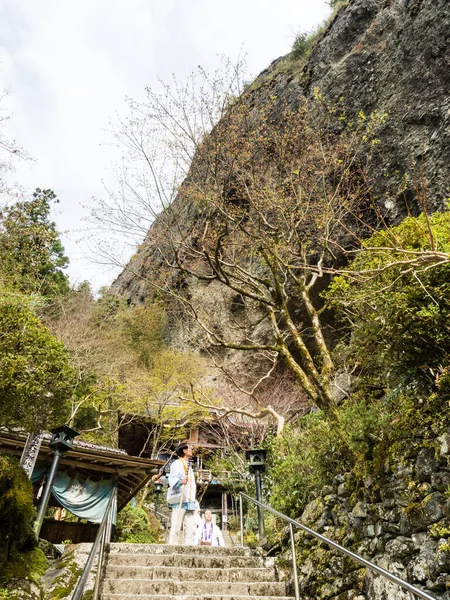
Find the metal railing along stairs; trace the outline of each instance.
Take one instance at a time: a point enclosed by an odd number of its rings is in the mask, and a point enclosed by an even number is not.
[[[401,587],[409,592],[411,600],[415,600],[419,598],[426,600],[436,600],[436,598],[368,560],[309,528],[298,521],[292,519],[242,492],[240,492],[240,527],[241,545],[244,546],[243,523],[243,507],[242,498],[244,498],[257,506],[259,510],[263,509],[271,513],[289,524],[292,555],[294,588],[296,600],[301,600],[300,596],[295,548],[294,527],[299,529],[330,546],[342,554],[346,555]]]
[[[103,566],[105,547],[110,541],[111,537],[113,516],[116,506],[117,492],[117,488],[114,488],[110,498],[102,521],[100,525],[94,542],[82,573],[78,581],[74,592],[72,596],[72,600],[82,600],[85,586],[94,562],[95,557],[99,552],[95,582],[92,600],[97,600],[99,595]]]

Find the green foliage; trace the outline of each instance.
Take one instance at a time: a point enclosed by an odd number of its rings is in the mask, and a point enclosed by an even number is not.
[[[0,456],[0,576],[5,576],[7,564],[13,560],[18,560],[20,552],[32,549],[36,543],[31,524],[34,514],[32,486],[26,474],[20,466],[16,459],[6,456]]]
[[[167,349],[162,349],[153,356],[151,368],[138,371],[125,384],[126,391],[120,407],[122,413],[138,417],[146,417],[151,420],[152,426],[149,431],[148,443],[149,447],[159,451],[173,440],[188,435],[188,430],[210,414],[208,410],[200,407],[194,403],[181,398],[191,393],[191,384],[196,381],[204,374],[205,370],[203,362],[197,354],[187,351],[183,352]]]
[[[336,410],[331,421],[318,412],[307,416],[270,443],[271,504],[282,512],[295,516],[299,514],[309,500],[319,493],[322,486],[330,483],[335,474],[349,471],[357,482],[371,474],[379,482],[391,463],[408,453],[415,444],[422,446],[425,440],[432,441],[449,427],[448,405],[450,397],[450,212],[415,218],[410,217],[398,226],[377,233],[364,242],[364,247],[342,276],[335,278],[325,297],[347,326],[348,335],[335,349],[335,363],[354,373],[352,393]]]
[[[60,308],[50,322],[53,331],[66,344],[72,368],[76,375],[71,400],[71,411],[70,424],[83,434],[83,440],[113,445],[117,443],[117,420],[119,410],[124,419],[150,417],[155,424],[148,442],[155,450],[174,435],[181,422],[186,426],[195,421],[197,414],[203,412],[191,403],[180,403],[179,395],[190,391],[190,385],[204,372],[202,362],[195,353],[170,351],[163,346],[163,333],[165,318],[163,307],[158,303],[150,303],[140,307],[128,307],[124,299],[115,294],[105,293],[95,302],[88,285],[83,284],[59,300]]]
[[[244,545],[251,548],[256,548],[258,545],[258,539],[256,533],[253,531],[247,531],[249,532],[245,534],[244,539]]]
[[[139,531],[135,533],[130,533],[125,535],[121,537],[119,541],[127,543],[144,544],[153,543],[158,543],[158,539],[156,538],[150,533],[146,531]]]
[[[245,456],[245,452],[234,448],[230,445],[225,452],[212,453],[208,455],[207,464],[208,469],[217,476],[221,484],[231,495],[236,496],[241,490],[248,494],[252,494],[254,487],[254,483],[248,469],[248,464]]]
[[[68,403],[72,390],[72,373],[68,360],[68,356],[63,344],[54,337],[35,314],[29,299],[19,294],[0,291],[0,422],[7,427],[20,427],[26,431],[38,431],[64,422],[67,415]]]
[[[290,58],[296,60],[301,60],[302,64],[308,60],[312,52],[320,40],[328,25],[327,21],[309,32],[302,32],[296,35],[291,51]]]
[[[26,431],[37,431],[64,423],[68,413],[68,401],[72,392],[72,371],[69,365],[67,353],[62,343],[53,336],[36,315],[30,299],[20,294],[0,290],[0,422],[7,427],[20,427]]]
[[[150,371],[150,381],[156,391],[159,387],[163,389],[187,391],[192,380],[199,376],[204,374],[205,367],[204,363],[198,355],[192,352],[186,351],[182,352],[167,348],[158,353],[153,362],[153,367]]]
[[[65,293],[69,290],[68,277],[62,272],[68,263],[54,222],[50,220],[51,202],[59,203],[58,199],[52,190],[42,190],[37,188],[31,200],[17,203],[5,208],[0,214],[0,273],[6,283],[23,292],[37,292],[45,296],[53,296]]]
[[[290,58],[296,60],[304,59],[304,61],[308,60],[315,47],[320,41],[324,33],[335,16],[340,9],[348,4],[348,0],[329,0],[329,4],[333,9],[332,14],[323,23],[318,25],[312,30],[308,32],[301,32],[296,35],[291,51]]]
[[[446,410],[448,398],[433,393],[426,399],[419,400],[415,395],[393,394],[383,399],[371,398],[360,392],[349,399],[336,409],[335,418],[331,423],[320,411],[303,417],[295,426],[287,427],[282,436],[271,440],[268,458],[270,466],[266,478],[270,483],[270,504],[278,510],[294,518],[298,516],[308,503],[319,494],[323,486],[331,484],[335,475],[350,472],[355,482],[361,482],[368,476],[375,477],[379,481],[393,459],[397,459],[410,451],[416,437],[423,445],[423,438],[436,437],[436,432],[446,430],[450,423]]]
[[[102,289],[103,293],[97,301],[93,310],[95,324],[99,326],[110,325],[113,323],[120,311],[125,309],[126,305],[125,300],[116,294],[109,293],[106,289]]]
[[[313,494],[323,486],[328,483],[338,468],[343,468],[346,463],[340,463],[341,454],[337,452],[340,441],[338,436],[334,435],[329,423],[321,411],[307,415],[301,420],[299,426],[293,427],[286,427],[281,437],[273,438],[269,447],[268,460],[271,466],[268,473],[271,483],[270,505],[291,517],[296,517],[300,511],[311,499]]]
[[[339,316],[349,327],[349,345],[344,349],[340,347],[340,354],[347,363],[358,364],[361,378],[370,378],[372,385],[393,388],[398,385],[413,386],[426,390],[435,386],[436,375],[449,364],[450,348],[450,262],[445,260],[440,265],[435,255],[436,248],[443,257],[450,254],[450,212],[435,214],[428,218],[423,215],[417,218],[409,217],[401,225],[377,233],[364,242],[364,249],[349,266],[347,272],[333,281],[327,297]]]
[[[38,583],[42,576],[50,564],[41,548],[35,548],[35,549],[16,555],[15,558],[6,565],[1,575],[2,579],[7,582],[16,579],[26,579],[34,583]]]
[[[305,32],[300,32],[296,37],[292,46],[292,52],[293,58],[298,59],[304,56],[309,49],[309,34]]]
[[[138,507],[134,507],[129,504],[118,514],[117,521],[117,526],[116,533],[118,542],[133,543],[158,543],[160,535],[160,527],[159,522],[154,515],[150,515],[143,509]]]
[[[228,527],[229,531],[234,532],[239,532],[240,530],[240,520],[238,516],[236,515],[232,515],[228,517]]]
[[[162,305],[149,303],[143,306],[128,309],[118,313],[116,321],[121,335],[125,343],[129,347],[136,353],[140,361],[147,367],[151,365],[153,357],[163,347],[163,333],[165,322],[165,317]]]

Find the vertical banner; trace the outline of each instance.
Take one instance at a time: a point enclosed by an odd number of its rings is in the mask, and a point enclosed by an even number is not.
[[[26,472],[30,479],[38,457],[40,449],[44,434],[44,432],[40,432],[38,433],[31,433],[28,435],[20,461],[20,463]]]

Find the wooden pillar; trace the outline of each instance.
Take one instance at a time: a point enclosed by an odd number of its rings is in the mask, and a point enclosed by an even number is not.
[[[228,503],[227,492],[223,490],[222,495],[222,529],[223,531],[227,531],[228,527]]]

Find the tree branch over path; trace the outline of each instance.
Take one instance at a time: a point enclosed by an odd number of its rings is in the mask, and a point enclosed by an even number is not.
[[[222,419],[233,414],[244,416],[254,420],[260,420],[271,416],[277,423],[277,435],[280,435],[283,430],[285,423],[285,418],[276,411],[271,406],[267,406],[258,411],[253,411],[243,408],[227,408],[204,401],[197,398],[195,390],[192,389],[190,397],[180,396],[180,400],[193,403],[200,407],[204,408],[219,414],[219,418]]]

